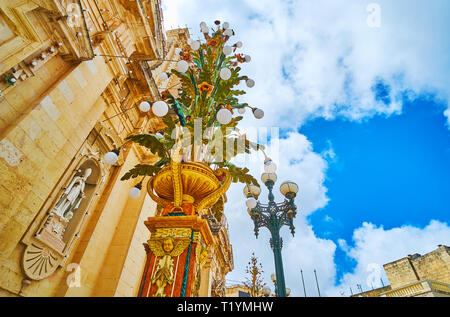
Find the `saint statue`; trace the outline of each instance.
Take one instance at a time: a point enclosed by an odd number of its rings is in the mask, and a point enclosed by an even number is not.
[[[84,192],[86,180],[92,174],[92,169],[88,168],[84,172],[83,176],[75,176],[72,180],[55,206],[52,211],[67,220],[70,220],[73,216],[74,211],[78,208],[82,200],[86,197]]]

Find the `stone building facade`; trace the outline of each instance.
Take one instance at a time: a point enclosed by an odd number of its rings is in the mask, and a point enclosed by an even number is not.
[[[146,250],[143,245],[151,235],[144,222],[147,218],[158,214],[155,202],[144,192],[136,200],[128,195],[136,180],[120,181],[121,175],[139,163],[153,164],[159,158],[135,144],[126,144],[120,153],[118,162],[112,166],[103,163],[104,154],[121,145],[128,135],[138,132],[156,133],[164,123],[150,112],[141,112],[138,106],[142,101],[154,102],[160,98],[160,92],[168,88],[173,94],[177,94],[177,83],[172,76],[163,81],[158,75],[171,69],[177,60],[176,48],[185,46],[190,33],[186,28],[164,32],[160,0],[0,0],[0,281],[0,296],[137,296],[146,260]],[[221,223],[209,222],[215,243],[208,260],[203,267],[201,296],[210,296],[216,282],[225,279],[225,274],[233,268],[232,252],[225,218]]]
[[[391,285],[373,290],[353,295],[353,297],[450,297],[450,247],[441,244],[437,249],[429,253],[423,255],[417,254],[411,255],[392,262],[388,263],[383,266]]]
[[[234,284],[226,287],[226,297],[251,297],[250,294],[250,290],[246,287],[243,285],[238,284]]]

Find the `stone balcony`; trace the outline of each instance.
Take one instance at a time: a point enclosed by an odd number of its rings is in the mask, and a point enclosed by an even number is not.
[[[445,283],[431,280],[427,279],[424,279],[407,285],[384,292],[379,295],[381,297],[450,297],[450,284]]]
[[[217,235],[222,227],[222,224],[219,222],[217,220],[213,215],[203,215],[202,218],[206,219],[208,222],[208,224],[212,234]]]

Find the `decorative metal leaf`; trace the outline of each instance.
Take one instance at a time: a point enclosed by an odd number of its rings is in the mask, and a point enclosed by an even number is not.
[[[139,176],[153,176],[157,174],[161,169],[161,167],[155,165],[139,164],[137,165],[122,176],[121,180],[127,180],[131,178],[135,178]]]
[[[167,152],[165,147],[163,143],[155,136],[151,134],[139,134],[135,135],[130,135],[125,139],[130,140],[136,143],[149,149],[152,153],[156,154],[160,157],[168,157]]]
[[[231,163],[227,162],[223,162],[225,163],[221,163],[217,164],[221,167],[227,167],[229,171],[232,178],[232,182],[236,183],[238,182],[248,184],[252,184],[256,186],[260,186],[259,185],[258,181],[251,175],[247,173],[249,172],[248,168],[240,168]]]

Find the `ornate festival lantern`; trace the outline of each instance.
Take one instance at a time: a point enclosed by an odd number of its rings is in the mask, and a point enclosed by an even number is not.
[[[246,92],[234,88],[244,80],[249,88],[256,84],[246,76],[239,75],[239,63],[250,62],[250,55],[232,54],[243,45],[240,41],[232,45],[227,44],[234,33],[226,22],[222,25],[216,20],[216,29],[211,35],[205,22],[201,22],[200,27],[206,41],[202,43],[188,39],[187,45],[177,49],[180,59],[170,73],[178,78],[181,87],[175,95],[167,90],[161,93],[162,98],[151,105],[151,111],[163,121],[166,127],[155,134],[137,134],[127,137],[126,142],[134,142],[146,148],[159,157],[159,161],[153,165],[139,164],[125,174],[121,179],[141,178],[140,182],[130,192],[130,196],[135,197],[140,195],[143,178],[148,177],[147,192],[158,205],[160,211],[157,216],[149,218],[145,223],[151,233],[151,237],[146,245],[147,261],[138,296],[169,297],[195,296],[199,294],[200,276],[199,272],[208,255],[214,240],[207,221],[203,216],[213,216],[220,222],[222,215],[226,192],[232,182],[240,182],[248,184],[258,185],[256,179],[248,173],[248,168],[240,168],[229,162],[233,157],[241,153],[249,153],[263,147],[255,143],[249,141],[239,133],[237,126],[242,116],[232,117],[236,109],[242,114],[245,108],[250,108],[256,118],[261,119],[264,113],[261,109],[254,108],[245,103],[240,103],[236,97]],[[120,148],[107,154],[109,163],[114,164]],[[149,106],[145,104],[142,111],[149,111]]]

